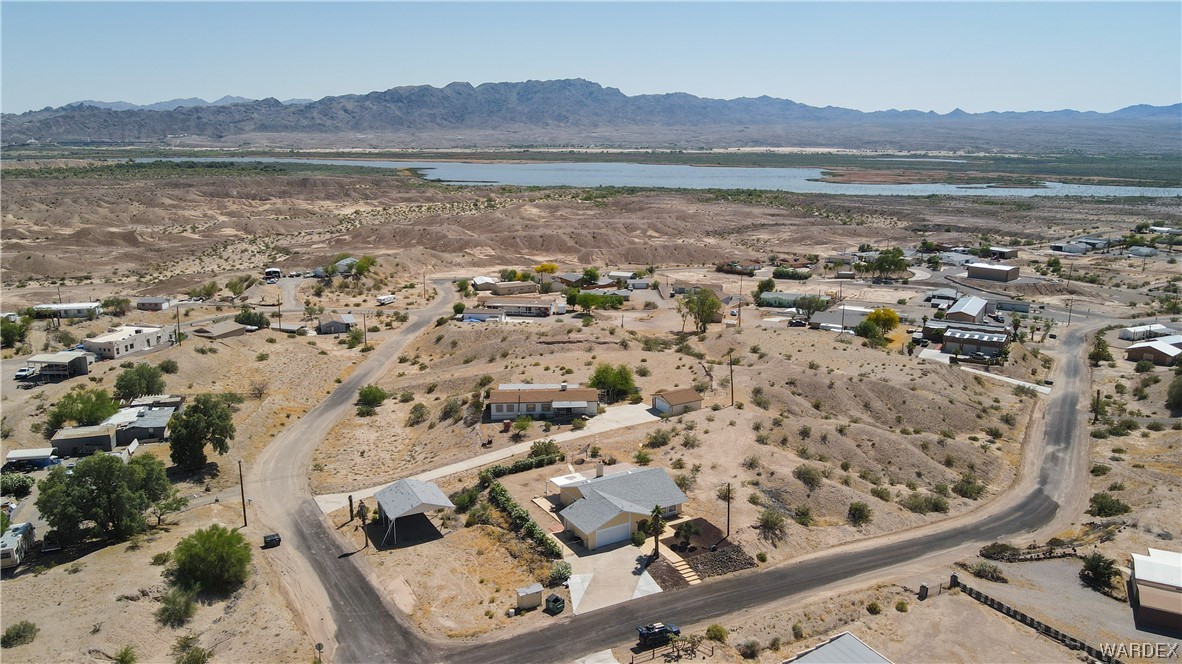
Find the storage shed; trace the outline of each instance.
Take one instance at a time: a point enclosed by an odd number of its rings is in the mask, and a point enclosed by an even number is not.
[[[977,263],[972,263],[967,266],[967,277],[973,279],[978,279],[1005,282],[1013,281],[1019,278],[1020,267],[999,264]]]
[[[543,586],[539,582],[522,588],[517,589],[517,610],[528,610],[537,608],[542,604],[543,594]]]
[[[397,481],[377,492],[375,496],[378,503],[379,517],[385,529],[382,546],[392,534],[397,544],[396,522],[398,518],[424,513],[439,509],[455,508],[453,504],[434,483],[409,478]]]

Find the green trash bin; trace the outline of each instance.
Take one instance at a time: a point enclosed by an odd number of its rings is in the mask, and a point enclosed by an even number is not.
[[[545,611],[553,616],[563,612],[565,608],[565,600],[561,597],[555,594],[550,594],[545,601]]]

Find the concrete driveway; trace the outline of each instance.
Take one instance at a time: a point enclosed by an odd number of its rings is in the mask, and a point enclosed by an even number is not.
[[[573,611],[575,615],[586,613],[648,595],[661,592],[661,588],[642,566],[652,548],[651,543],[639,548],[626,541],[594,551],[587,551],[578,545],[570,546],[563,542],[564,560],[572,565],[572,574],[569,583]]]

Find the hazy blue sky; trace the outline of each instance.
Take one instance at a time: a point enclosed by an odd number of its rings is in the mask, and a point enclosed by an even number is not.
[[[401,85],[585,78],[630,94],[681,92],[716,98],[769,95],[819,106],[832,105],[868,110],[895,108],[948,111],[1080,109],[1106,111],[1137,103],[1160,105],[1182,102],[1182,2],[1144,3],[749,3],[450,3],[20,2],[0,2],[2,24],[0,109],[19,112],[86,99],[147,103],[180,97],[310,98],[382,90]]]

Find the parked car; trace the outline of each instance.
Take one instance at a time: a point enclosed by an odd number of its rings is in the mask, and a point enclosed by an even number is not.
[[[807,327],[807,322],[803,320],[795,319],[788,322],[788,327],[793,327],[797,328],[802,327]]]
[[[15,379],[22,380],[36,375],[36,370],[30,367],[22,367],[16,370]]]
[[[637,627],[639,642],[640,647],[652,647],[664,644],[669,641],[671,637],[680,635],[680,630],[677,625],[660,623],[659,622]]]
[[[276,533],[263,535],[263,548],[271,548],[278,547],[281,543],[281,536]]]

